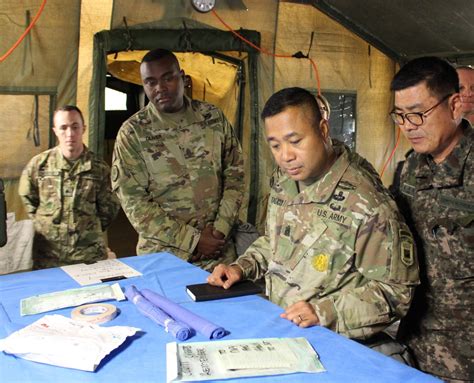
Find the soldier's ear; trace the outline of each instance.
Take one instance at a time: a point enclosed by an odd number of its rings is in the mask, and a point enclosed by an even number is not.
[[[462,104],[461,100],[460,95],[459,93],[454,93],[448,100],[448,104],[449,106],[454,119],[458,119],[461,118],[462,114]]]
[[[326,140],[327,140],[329,136],[329,125],[327,120],[323,118],[322,118],[319,123],[319,126],[320,132],[325,141]]]
[[[58,133],[56,127],[54,126],[53,125],[52,129],[56,137],[58,137]]]

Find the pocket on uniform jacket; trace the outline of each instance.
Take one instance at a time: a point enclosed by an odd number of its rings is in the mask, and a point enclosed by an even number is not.
[[[441,254],[448,265],[454,279],[472,279],[474,276],[474,214],[469,214],[454,219],[452,227],[448,229],[444,228],[446,234],[450,252]]]
[[[61,183],[59,177],[51,176],[45,176],[38,179],[38,189],[40,193],[40,204],[36,212],[36,216],[51,216],[55,214],[60,207],[61,201],[60,194],[61,196]]]
[[[91,175],[81,177],[77,186],[75,193],[74,199],[75,207],[80,211],[88,215],[96,215],[96,190],[100,183],[105,181]]]

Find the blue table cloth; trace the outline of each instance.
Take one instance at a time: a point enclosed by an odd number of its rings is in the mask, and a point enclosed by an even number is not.
[[[141,272],[143,276],[118,281],[122,288],[134,284],[140,289],[148,288],[182,305],[193,312],[206,318],[231,332],[224,339],[235,339],[277,337],[306,337],[317,352],[327,372],[316,374],[299,374],[227,380],[221,382],[289,382],[293,383],[304,382],[385,382],[439,382],[437,379],[401,364],[396,361],[322,327],[302,329],[279,316],[283,309],[258,296],[247,296],[214,301],[195,302],[186,294],[185,285],[205,282],[208,273],[166,252],[122,259],[120,260]],[[138,312],[130,301],[112,302],[121,310],[119,316],[102,326],[124,325],[142,328],[142,332],[128,340],[103,360],[95,372],[86,372],[31,362],[0,352],[0,381],[5,382],[107,382],[166,382],[166,343],[176,341],[172,335],[167,333],[159,326]],[[59,268],[24,273],[0,276],[0,338],[4,338],[11,329],[18,325],[22,327],[35,321],[45,314],[20,317],[20,300],[29,296],[80,287],[78,283]],[[70,317],[72,308],[47,312]],[[185,342],[209,341],[202,335],[198,334]]]

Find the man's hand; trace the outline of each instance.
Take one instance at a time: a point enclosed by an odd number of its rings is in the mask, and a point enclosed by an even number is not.
[[[222,250],[225,244],[225,240],[223,234],[216,230],[211,225],[205,227],[202,231],[196,250],[196,254],[201,256],[197,259],[215,259],[220,256]],[[193,257],[191,260],[193,260],[194,256]]]
[[[290,321],[291,321],[300,327],[310,327],[319,324],[319,319],[315,311],[313,306],[309,303],[305,301],[299,301],[288,307],[280,316],[281,317]]]
[[[223,287],[224,289],[228,289],[235,283],[243,279],[243,274],[242,269],[238,266],[234,265],[230,266],[223,264],[218,264],[214,269],[211,275],[207,278],[207,282],[211,285]]]

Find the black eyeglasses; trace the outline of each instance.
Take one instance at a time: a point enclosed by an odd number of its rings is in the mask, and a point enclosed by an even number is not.
[[[449,94],[444,97],[436,104],[430,108],[423,112],[399,113],[392,111],[390,115],[393,121],[398,125],[403,125],[406,120],[412,124],[416,126],[421,126],[424,122],[424,118],[426,118],[428,114],[438,106],[448,99],[452,94]]]

